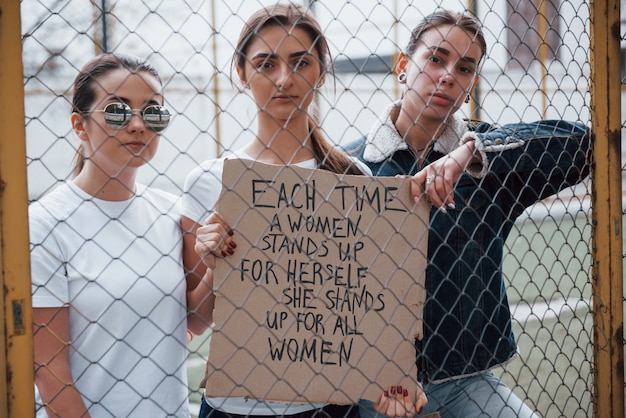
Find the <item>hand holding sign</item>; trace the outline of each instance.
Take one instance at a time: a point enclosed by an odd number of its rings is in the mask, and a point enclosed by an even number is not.
[[[411,418],[416,414],[420,414],[428,402],[427,398],[421,386],[417,390],[415,396],[416,401],[414,402],[409,390],[400,386],[392,386],[382,394],[379,401],[373,404],[374,409],[377,413],[391,417],[406,417]]]
[[[414,207],[409,180],[404,178],[377,179],[360,176],[340,176],[326,171],[270,165],[238,159],[225,161],[220,212],[237,236],[237,256],[217,259],[215,273],[215,324],[209,355],[210,372],[206,389],[209,396],[240,396],[288,402],[324,402],[347,404],[362,398],[376,400],[391,382],[413,391],[417,389],[414,340],[421,337],[426,255],[428,208],[426,204]]]
[[[196,232],[196,237],[195,252],[201,256],[203,261],[208,268],[215,269],[215,255],[220,256],[233,255],[236,244],[232,238],[233,232],[224,219],[219,213],[215,212],[209,216],[204,226],[198,228]]]

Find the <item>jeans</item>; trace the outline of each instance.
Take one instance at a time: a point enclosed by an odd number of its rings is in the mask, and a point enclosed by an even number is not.
[[[438,411],[443,418],[540,418],[527,406],[503,383],[489,371],[477,375],[435,384],[431,383],[423,386],[428,399],[428,404],[421,414],[431,413]],[[360,413],[362,418],[381,418],[385,416],[377,414],[370,401],[359,400]]]
[[[287,418],[359,418],[359,413],[360,409],[355,406],[331,405],[327,405],[323,408],[304,412],[293,415],[284,416]],[[212,408],[208,405],[203,396],[198,418],[268,418],[271,416],[262,416],[250,415],[246,416],[226,413]]]

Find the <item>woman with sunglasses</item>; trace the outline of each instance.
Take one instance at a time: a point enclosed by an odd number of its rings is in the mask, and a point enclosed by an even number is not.
[[[324,137],[310,110],[319,88],[323,85],[329,66],[328,44],[318,23],[306,9],[293,4],[279,4],[256,11],[244,26],[233,57],[233,66],[244,88],[249,90],[256,104],[258,125],[255,138],[242,148],[231,153],[230,158],[242,158],[278,165],[294,165],[307,168],[319,168],[339,173],[360,174],[368,169],[332,146]],[[221,245],[221,238],[230,235],[229,228],[215,211],[221,188],[221,178],[224,158],[203,162],[187,176],[183,198],[183,226],[188,233],[185,237],[184,260],[192,275],[211,277],[214,259],[212,255],[213,239]],[[358,407],[304,403],[287,403],[239,398],[212,398],[204,396],[199,418],[228,418],[280,416],[306,417],[354,417],[358,412]],[[225,255],[234,253],[234,237],[230,237],[219,250]],[[199,239],[199,255],[195,253],[196,233]],[[212,312],[209,308],[204,313],[207,319],[212,319]],[[205,268],[200,256],[211,268]],[[209,369],[205,379],[212,379]],[[210,222],[205,226],[201,226],[208,217]]]
[[[189,417],[186,365],[186,285],[182,263],[182,234],[176,196],[136,183],[137,171],[155,156],[162,132],[169,124],[170,114],[163,105],[164,100],[160,76],[151,66],[128,57],[105,54],[92,59],[81,69],[74,84],[71,124],[79,140],[74,177],[32,204],[29,209],[35,359],[35,381],[39,395],[37,417]]]

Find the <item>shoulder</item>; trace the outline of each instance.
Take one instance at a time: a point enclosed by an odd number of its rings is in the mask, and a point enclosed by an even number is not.
[[[222,188],[222,177],[225,158],[249,158],[241,151],[234,151],[223,157],[205,161],[191,171],[185,179],[183,193],[181,197],[181,209],[184,216],[194,221],[199,222],[204,219],[209,212],[213,211]]]
[[[187,176],[185,180],[184,190],[186,193],[198,188],[202,189],[209,187],[214,188],[217,184],[221,190],[221,182],[224,164],[225,159],[252,159],[241,148],[227,153],[225,156],[204,161],[191,171]]]
[[[238,158],[247,159],[251,158],[241,149],[231,151],[221,157],[207,160],[201,163],[188,174],[185,181],[185,191],[187,191],[199,182],[212,182],[217,181],[221,182],[221,178],[223,170],[224,162],[227,159]]]
[[[218,158],[205,161],[200,164],[191,171],[187,177],[188,178],[196,178],[201,177],[207,173],[221,172],[223,168],[223,165],[225,158]]]
[[[206,185],[213,185],[222,181],[222,172],[224,169],[224,162],[225,158],[216,158],[214,159],[205,161],[189,172],[189,173],[185,179],[185,184],[184,189],[185,193]]]
[[[137,196],[141,196],[146,203],[154,206],[162,210],[171,210],[177,205],[179,198],[178,196],[170,192],[154,187],[148,187],[142,184],[137,184]]]
[[[50,240],[56,240],[56,236],[72,230],[72,228],[62,228],[59,226],[69,225],[75,222],[91,222],[99,213],[92,213],[93,216],[89,218],[82,218],[84,213],[81,209],[86,201],[77,193],[80,193],[67,183],[62,183],[38,199],[30,203],[28,210],[28,214],[29,234],[31,245],[41,244]]]
[[[360,138],[352,141],[342,146],[341,148],[350,155],[357,153],[358,153],[362,154],[366,144],[366,139],[368,138],[364,136]]]
[[[77,205],[77,201],[83,201],[79,197],[67,183],[62,183],[55,188],[38,199],[30,203],[28,210],[29,212],[29,220],[38,220],[42,221],[48,219],[56,221],[65,219],[73,213]]]
[[[357,157],[353,155],[349,154],[349,157],[354,163],[361,171],[364,175],[369,176],[373,176],[372,171],[369,166],[362,161]]]
[[[367,137],[362,137],[358,139],[341,146],[341,150],[345,152],[351,159],[358,162],[358,166],[363,170],[362,166],[367,166],[363,163],[364,159],[364,153],[366,146],[367,141]],[[366,171],[370,171],[369,169]]]

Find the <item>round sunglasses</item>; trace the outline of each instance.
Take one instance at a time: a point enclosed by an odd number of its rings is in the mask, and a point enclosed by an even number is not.
[[[143,109],[132,109],[128,104],[120,102],[113,102],[108,104],[101,110],[93,110],[88,113],[99,112],[104,113],[104,119],[108,127],[116,130],[120,130],[126,127],[130,122],[134,112],[140,112],[143,122],[147,128],[157,133],[163,131],[169,124],[171,116],[169,111],[166,107],[159,105],[151,105],[147,106]]]

